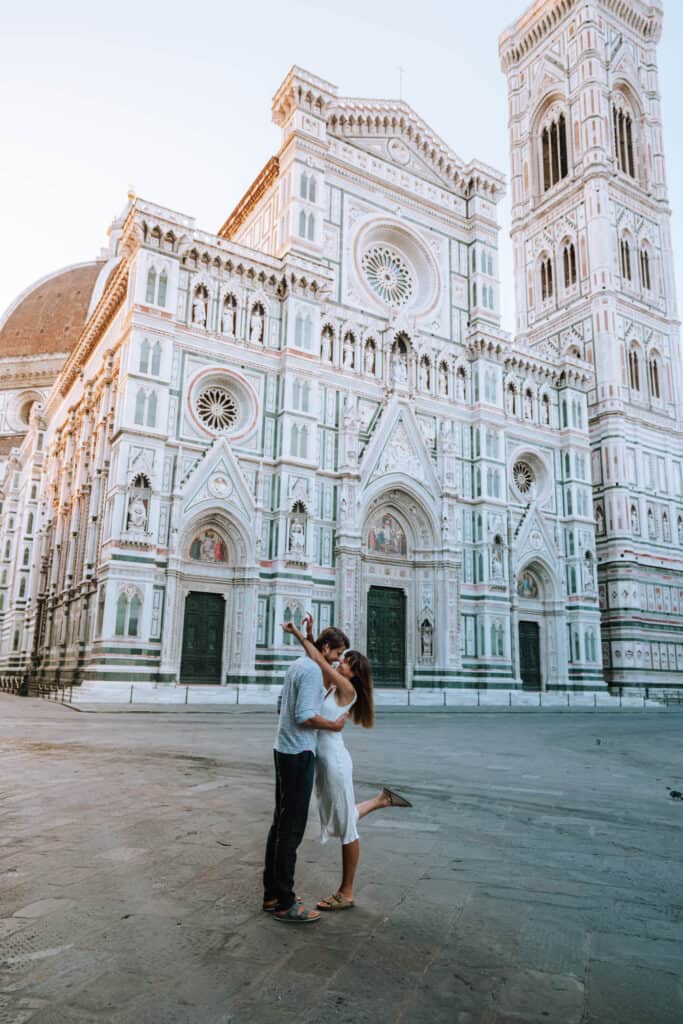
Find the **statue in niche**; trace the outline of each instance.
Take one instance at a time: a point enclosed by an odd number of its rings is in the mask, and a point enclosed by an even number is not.
[[[236,306],[231,297],[227,297],[223,309],[223,314],[222,327],[223,333],[230,337],[235,337],[236,331]]]
[[[289,550],[291,554],[303,556],[305,549],[305,532],[303,524],[298,518],[291,523],[289,537]]]
[[[365,349],[364,369],[365,375],[374,376],[375,372],[376,359],[375,348],[373,344],[368,344]]]
[[[395,383],[403,385],[408,383],[408,365],[407,354],[401,346],[397,346],[392,355],[392,376]]]
[[[424,359],[420,361],[419,370],[419,386],[421,390],[428,391],[430,387],[430,380],[429,363]]]
[[[256,343],[263,343],[264,337],[265,317],[261,306],[257,304],[252,309],[250,320],[250,325],[249,340]]]
[[[551,410],[550,401],[547,396],[544,396],[542,403],[542,409],[543,411],[542,416],[543,420],[543,424],[549,426],[551,421]]]
[[[640,531],[639,517],[637,509],[635,505],[631,505],[631,530],[634,535],[639,535]]]
[[[206,327],[207,321],[207,300],[205,292],[199,288],[195,293],[192,305],[192,322],[197,325],[202,327]]]
[[[527,391],[525,395],[524,404],[524,415],[527,420],[533,420],[533,398],[531,392]]]
[[[127,528],[130,530],[144,531],[147,524],[147,503],[140,494],[131,496],[129,500]]]
[[[421,657],[427,659],[432,658],[433,654],[433,627],[430,621],[426,619],[422,622],[420,629]]]
[[[353,340],[348,336],[344,339],[343,350],[343,367],[346,369],[354,369],[354,347]]]
[[[334,359],[334,334],[331,328],[327,327],[323,331],[323,337],[322,354],[324,359],[329,362],[332,363]]]
[[[448,395],[448,369],[446,364],[442,363],[439,370],[439,391],[441,395],[447,397]]]
[[[458,400],[462,401],[466,401],[466,376],[464,370],[458,369],[456,376],[456,391]]]
[[[509,415],[516,415],[516,394],[513,387],[508,387],[506,390],[506,410]]]
[[[492,575],[494,579],[503,579],[503,563],[504,553],[502,543],[498,541],[493,544],[492,561]]]

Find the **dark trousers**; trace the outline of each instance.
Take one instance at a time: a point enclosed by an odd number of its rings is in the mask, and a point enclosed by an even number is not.
[[[305,832],[314,778],[315,756],[309,751],[298,754],[287,754],[274,750],[276,780],[275,797],[275,811],[267,842],[263,877],[264,899],[278,899],[278,910],[287,910],[295,904],[294,879],[297,851]]]

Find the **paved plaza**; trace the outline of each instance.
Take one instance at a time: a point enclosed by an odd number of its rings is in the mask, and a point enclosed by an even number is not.
[[[373,732],[346,728],[361,799],[385,782],[411,797],[413,810],[379,812],[363,823],[357,907],[305,928],[286,928],[260,912],[260,864],[272,806],[273,709],[78,711],[57,704],[2,696],[0,700],[0,1024],[271,1024],[442,1024],[679,1024],[683,1018],[683,803],[671,799],[668,788],[683,790],[683,714],[675,710],[551,714],[383,710]],[[309,901],[330,893],[337,881],[338,846],[319,846],[312,807],[309,831],[299,854],[298,891]]]

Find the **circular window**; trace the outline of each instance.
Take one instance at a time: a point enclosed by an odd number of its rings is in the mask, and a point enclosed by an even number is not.
[[[517,461],[513,467],[513,482],[518,492],[523,495],[530,495],[533,491],[536,480],[535,474],[530,466],[525,461]]]
[[[398,252],[385,245],[375,245],[366,251],[361,258],[361,265],[368,283],[373,291],[385,302],[396,307],[404,305],[411,297],[413,293],[413,278],[410,268]]]
[[[196,401],[196,411],[199,418],[206,427],[217,433],[224,432],[235,426],[238,420],[238,406],[231,392],[224,387],[215,384],[211,384],[200,391]]]

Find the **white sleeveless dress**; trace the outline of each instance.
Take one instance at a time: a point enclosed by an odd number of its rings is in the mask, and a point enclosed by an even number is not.
[[[321,826],[321,842],[325,843],[331,837],[339,837],[344,845],[358,839],[357,825],[358,815],[356,808],[352,774],[353,768],[351,757],[343,741],[343,732],[319,731],[318,736],[315,783]],[[332,721],[351,709],[356,699],[344,707],[340,707],[335,701],[335,688],[328,692],[320,711],[321,716]]]

